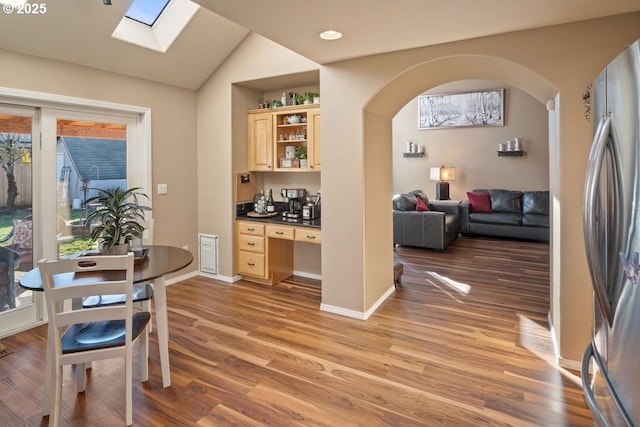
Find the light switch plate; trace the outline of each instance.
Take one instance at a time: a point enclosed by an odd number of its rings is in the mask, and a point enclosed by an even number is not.
[[[167,194],[168,192],[168,188],[167,184],[158,184],[157,187],[157,194],[160,195]]]

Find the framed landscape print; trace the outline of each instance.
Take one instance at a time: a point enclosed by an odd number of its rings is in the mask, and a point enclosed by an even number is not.
[[[504,126],[504,88],[471,92],[466,92],[419,96],[419,129],[437,129],[461,127],[488,126]]]

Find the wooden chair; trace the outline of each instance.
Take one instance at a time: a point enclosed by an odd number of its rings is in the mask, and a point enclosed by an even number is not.
[[[132,366],[133,344],[140,337],[141,373],[142,381],[148,380],[148,326],[151,313],[144,311],[134,313],[132,296],[134,259],[133,253],[121,256],[91,256],[57,260],[42,260],[38,263],[43,283],[49,316],[49,333],[47,347],[47,361],[45,385],[44,415],[49,415],[49,426],[58,426],[60,417],[63,371],[63,365],[78,364],[99,360],[125,357],[125,417],[127,426],[132,424]],[[124,304],[87,308],[82,307],[82,300],[93,295],[123,294],[127,297]],[[79,368],[76,373],[84,384],[85,369]]]
[[[133,293],[133,299],[136,306],[140,306],[143,311],[151,312],[150,303],[153,296],[153,283],[135,284],[134,286]],[[125,295],[97,295],[84,300],[83,307],[87,308],[92,307],[97,307],[124,303]],[[141,243],[143,245],[151,245],[153,242],[153,220],[145,220],[145,231]],[[150,320],[149,327],[149,332],[152,332],[152,323]]]

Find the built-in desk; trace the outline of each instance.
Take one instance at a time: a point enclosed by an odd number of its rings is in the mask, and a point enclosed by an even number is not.
[[[239,217],[237,223],[238,263],[238,272],[243,275],[245,279],[261,283],[275,284],[293,275],[294,241],[321,244],[320,220],[296,221],[285,220],[280,216],[271,218],[261,218]]]

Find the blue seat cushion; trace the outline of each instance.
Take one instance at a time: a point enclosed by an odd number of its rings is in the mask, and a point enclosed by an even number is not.
[[[62,350],[63,354],[121,346],[125,345],[125,319],[120,320],[102,321],[77,324],[70,325],[65,331],[62,337]],[[133,314],[132,340],[136,339],[144,329],[150,320],[150,312],[137,312]]]
[[[104,295],[92,296],[85,299],[83,303],[83,307],[86,308],[104,306],[120,304],[124,304],[126,300],[126,294],[115,294],[113,295]],[[133,303],[149,300],[153,297],[153,288],[149,283],[144,285],[134,285],[133,292]]]

